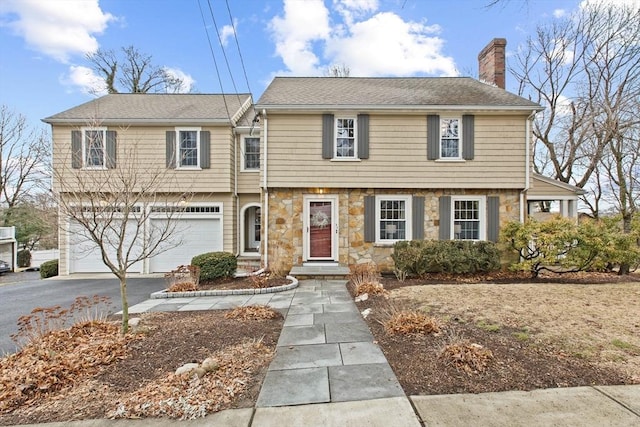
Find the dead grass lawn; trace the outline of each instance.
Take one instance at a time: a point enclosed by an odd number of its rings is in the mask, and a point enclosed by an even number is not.
[[[480,284],[412,286],[395,289],[390,292],[390,298],[404,307],[417,308],[451,321],[469,322],[493,328],[508,327],[519,329],[518,337],[540,345],[551,344],[558,346],[571,356],[583,358],[598,365],[611,367],[627,374],[636,382],[640,382],[640,283],[588,284]]]

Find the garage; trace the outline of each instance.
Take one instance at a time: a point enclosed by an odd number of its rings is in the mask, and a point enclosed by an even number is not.
[[[222,227],[222,222],[221,218],[184,217],[173,221],[177,225],[171,241],[164,245],[163,251],[149,260],[149,272],[168,272],[180,265],[186,265],[190,264],[192,257],[203,253],[223,250]],[[167,226],[167,219],[151,219],[151,228],[157,230]]]
[[[109,268],[103,263],[100,249],[96,244],[87,237],[87,233],[83,227],[77,223],[71,222],[69,228],[69,273],[91,273],[110,272]],[[105,246],[110,260],[116,261],[116,250],[115,246],[117,241],[114,237],[115,233],[111,237],[107,236],[104,241],[111,241],[115,243],[112,245],[106,244]],[[134,221],[130,221],[127,227],[127,237],[125,241],[127,247],[134,241],[136,225]],[[142,261],[129,268],[128,272],[138,273],[142,273]]]

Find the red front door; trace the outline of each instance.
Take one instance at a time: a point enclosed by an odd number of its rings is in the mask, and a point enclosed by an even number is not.
[[[333,258],[333,231],[334,227],[333,210],[333,202],[329,200],[321,201],[309,201],[308,211],[309,251],[309,259],[314,259],[318,260],[323,259],[327,260]]]

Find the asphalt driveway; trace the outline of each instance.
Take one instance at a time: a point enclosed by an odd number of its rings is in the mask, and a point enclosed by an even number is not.
[[[16,347],[9,335],[17,333],[17,321],[20,316],[28,314],[36,307],[48,307],[57,305],[67,309],[78,295],[91,297],[95,295],[110,297],[112,303],[111,312],[116,312],[121,310],[119,283],[117,279],[106,276],[98,278],[85,278],[59,279],[53,278],[40,281],[38,273],[7,273],[0,281],[0,355],[17,351]],[[149,298],[150,293],[164,289],[166,284],[162,278],[129,278],[127,284],[128,301],[131,306]]]

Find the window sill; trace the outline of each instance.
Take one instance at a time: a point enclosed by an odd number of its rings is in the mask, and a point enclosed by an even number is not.
[[[195,167],[191,166],[192,167],[176,167],[175,170],[180,171],[198,171],[203,169],[199,167]]]
[[[362,160],[358,158],[333,158],[329,160],[332,162],[361,162]]]
[[[107,170],[109,169],[103,166],[89,166],[87,167],[83,167],[82,170],[93,171],[100,171]]]
[[[241,172],[244,173],[259,173],[260,171],[260,169],[241,169]]]
[[[465,163],[466,161],[465,159],[459,158],[444,159],[440,158],[442,159],[436,159],[435,162],[448,163]]]
[[[374,242],[374,247],[391,248],[392,248],[397,241],[392,241],[394,242]],[[399,239],[398,241],[400,241]]]

